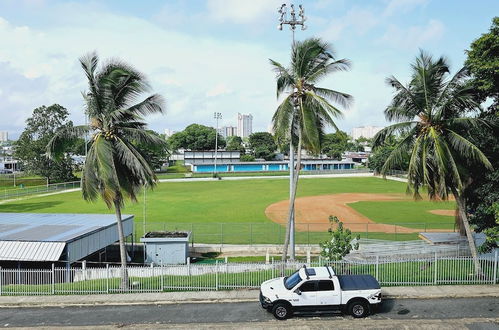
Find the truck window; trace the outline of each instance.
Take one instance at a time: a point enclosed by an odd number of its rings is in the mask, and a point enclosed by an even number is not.
[[[317,291],[316,288],[316,281],[307,281],[300,286],[299,290],[302,292],[306,292]]]
[[[299,274],[299,271],[297,271],[290,276],[285,278],[284,283],[285,287],[289,290],[296,286],[298,283],[302,281],[302,280]]]
[[[330,280],[320,280],[318,284],[318,291],[334,291],[334,285],[332,281]]]

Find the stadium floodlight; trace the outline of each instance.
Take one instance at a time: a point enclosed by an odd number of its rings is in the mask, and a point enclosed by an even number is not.
[[[217,177],[217,159],[218,141],[218,125],[219,119],[222,119],[222,113],[218,112],[214,112],[214,118],[216,121],[215,143],[214,165],[214,171],[213,176],[214,178]]]
[[[308,27],[304,23],[306,19],[304,12],[304,7],[300,4],[298,7],[298,19],[297,16],[294,4],[290,4],[290,19],[288,19],[287,4],[282,4],[278,11],[280,15],[279,20],[278,30],[282,30],[284,25],[289,25],[292,32],[292,44],[295,45],[295,34],[296,26],[301,26],[302,31]],[[295,257],[295,222],[294,220],[295,214],[294,210],[291,210],[290,235],[289,241],[290,253],[290,257],[293,261]],[[290,143],[289,161],[290,181],[290,200],[292,197],[292,189],[294,178],[294,174],[295,164],[294,160],[295,154],[291,136],[289,137]],[[294,104],[294,112],[298,111],[298,102],[295,97]]]

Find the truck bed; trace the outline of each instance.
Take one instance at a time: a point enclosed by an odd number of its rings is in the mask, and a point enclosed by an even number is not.
[[[345,291],[359,290],[363,290],[380,289],[380,286],[377,280],[373,276],[369,275],[337,275],[342,290]]]

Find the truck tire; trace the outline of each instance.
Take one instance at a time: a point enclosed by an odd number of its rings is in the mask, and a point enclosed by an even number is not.
[[[291,308],[289,304],[281,303],[276,303],[272,309],[272,313],[276,319],[280,320],[284,320],[290,317],[291,317],[292,312]]]
[[[349,304],[348,309],[348,313],[350,314],[355,318],[363,318],[369,315],[369,308],[368,304],[364,301],[360,300],[357,300],[350,303]]]

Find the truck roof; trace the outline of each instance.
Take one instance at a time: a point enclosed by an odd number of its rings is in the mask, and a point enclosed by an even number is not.
[[[322,267],[312,267],[308,268],[302,267],[299,272],[301,278],[306,279],[307,277],[307,273],[310,279],[317,278],[329,278],[330,276],[334,276],[335,274],[334,270],[329,266],[324,266]]]

